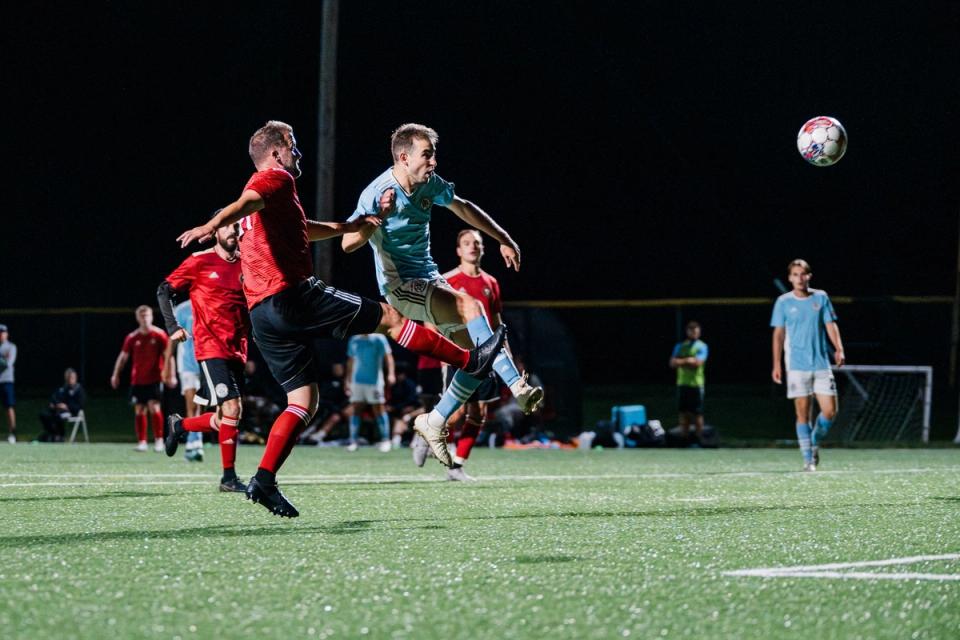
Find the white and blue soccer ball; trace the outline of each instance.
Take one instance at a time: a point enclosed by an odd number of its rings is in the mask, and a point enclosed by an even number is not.
[[[803,158],[812,165],[819,166],[831,166],[840,160],[846,151],[847,143],[847,135],[845,129],[837,119],[827,116],[818,116],[807,121],[801,128],[797,137],[798,150]]]

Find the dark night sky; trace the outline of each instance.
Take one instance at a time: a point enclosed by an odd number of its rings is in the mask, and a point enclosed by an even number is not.
[[[813,263],[817,284],[835,295],[950,294],[953,288],[960,203],[958,135],[960,3],[877,3],[853,10],[831,3],[448,2],[341,2],[335,219],[349,215],[362,188],[389,164],[388,133],[401,122],[421,120],[441,132],[438,172],[510,230],[525,252],[523,273],[509,276],[491,244],[487,264],[512,299],[556,299],[774,295],[772,280],[798,255]],[[89,2],[84,8],[40,1],[7,16],[2,75],[6,108],[4,221],[0,307],[129,305],[152,300],[156,284],[183,258],[173,238],[237,196],[253,168],[245,152],[248,136],[270,117],[293,124],[306,157],[299,191],[309,215],[313,214],[320,3]],[[838,116],[851,136],[846,158],[830,169],[808,167],[795,151],[795,134],[807,117]],[[336,250],[334,283],[375,296],[370,250],[349,256]],[[433,251],[443,268],[453,263],[452,242],[460,221],[437,207]]]

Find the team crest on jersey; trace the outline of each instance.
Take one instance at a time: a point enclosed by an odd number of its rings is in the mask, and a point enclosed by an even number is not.
[[[428,283],[426,280],[414,280],[412,284],[413,284],[413,289],[415,293],[422,293],[426,291]]]
[[[490,296],[492,292],[491,291],[488,287],[484,287],[483,291],[483,295],[486,297],[488,297]]]
[[[814,302],[812,305],[812,309],[815,311],[819,311],[821,307],[822,306],[818,303]]]
[[[426,210],[430,208],[431,202],[429,198],[422,198],[420,201],[420,208],[424,210]]]
[[[220,383],[215,386],[215,392],[218,398],[225,398],[228,393],[228,389],[227,385],[223,383]]]

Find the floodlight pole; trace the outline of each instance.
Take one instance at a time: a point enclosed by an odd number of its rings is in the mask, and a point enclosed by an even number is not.
[[[322,0],[322,24],[320,50],[317,149],[317,173],[315,218],[320,221],[329,221],[333,219],[334,203],[335,131],[337,50],[338,28],[338,0]],[[312,246],[315,276],[326,282],[330,282],[332,271],[331,247],[336,246],[331,242],[315,242]]]

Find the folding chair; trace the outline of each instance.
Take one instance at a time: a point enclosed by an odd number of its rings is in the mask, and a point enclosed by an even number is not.
[[[68,441],[70,443],[74,443],[78,429],[82,427],[83,434],[85,442],[89,443],[89,439],[84,410],[81,409],[76,416],[72,416],[66,419],[66,424],[72,424],[73,428]]]

